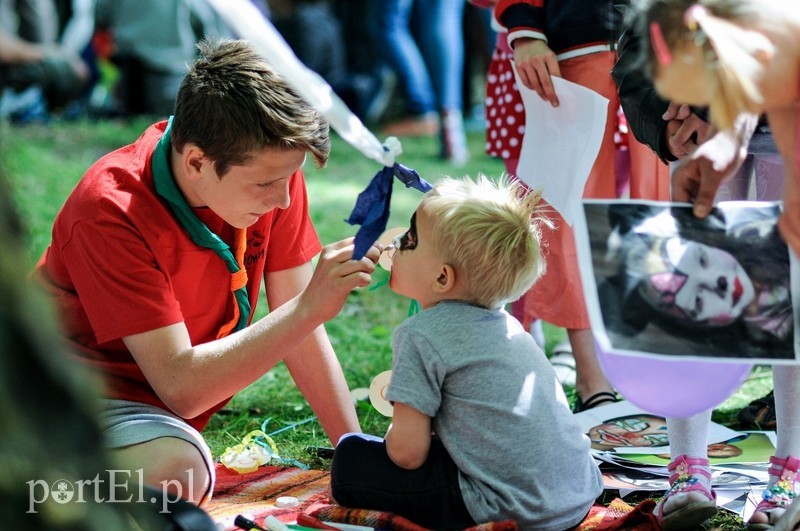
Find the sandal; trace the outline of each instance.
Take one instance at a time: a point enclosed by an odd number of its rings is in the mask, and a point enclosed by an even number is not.
[[[578,394],[573,409],[573,413],[579,413],[599,406],[605,404],[609,404],[619,402],[620,398],[615,393],[606,391],[602,391],[592,395],[584,402]]]
[[[667,470],[672,473],[669,479],[670,488],[656,506],[654,513],[661,528],[666,531],[687,530],[695,530],[704,522],[717,513],[716,493],[697,477],[703,475],[710,483],[711,477],[709,461],[705,458],[694,458],[684,455],[680,455],[671,461]],[[697,492],[703,495],[706,499],[693,501],[690,497],[685,504],[664,515],[664,507],[668,499],[674,495],[691,493]]]
[[[748,524],[748,530],[766,530],[771,529],[784,513],[798,493],[795,489],[795,484],[800,466],[800,459],[791,455],[784,459],[772,456],[769,461],[771,465],[768,471],[771,478],[775,478],[763,493],[762,499],[754,511],[753,516],[759,513],[767,515],[767,523],[755,523],[751,520]]]
[[[739,411],[737,418],[740,424],[740,429],[745,430],[763,430],[772,431],[776,430],[777,423],[774,396],[774,391],[763,397],[752,401],[744,408]]]

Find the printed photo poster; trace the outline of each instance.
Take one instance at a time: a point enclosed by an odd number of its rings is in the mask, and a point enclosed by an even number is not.
[[[584,218],[577,222],[575,234],[582,279],[593,331],[601,349],[612,353],[669,358],[748,362],[770,364],[795,363],[797,348],[795,343],[798,312],[793,311],[793,301],[800,300],[798,290],[790,278],[798,278],[796,260],[780,236],[777,226],[780,209],[779,203],[751,202],[724,202],[717,205],[706,219],[697,219],[692,212],[691,205],[665,202],[614,200],[584,200],[583,205]]]

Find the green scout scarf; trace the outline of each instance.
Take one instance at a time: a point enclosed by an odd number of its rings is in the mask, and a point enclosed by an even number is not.
[[[155,148],[152,159],[152,169],[157,193],[167,201],[174,215],[188,233],[195,244],[212,250],[223,259],[232,275],[231,282],[231,289],[235,303],[233,320],[223,326],[219,333],[218,338],[243,328],[247,325],[251,310],[247,292],[247,274],[243,264],[244,251],[246,246],[246,229],[238,229],[236,233],[235,256],[230,247],[208,228],[194,213],[175,183],[169,164],[171,141],[170,129],[172,121],[171,116],[166,130]]]

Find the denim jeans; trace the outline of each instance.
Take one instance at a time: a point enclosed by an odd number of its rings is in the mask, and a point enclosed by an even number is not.
[[[413,470],[403,469],[394,464],[388,456],[383,439],[366,434],[352,433],[341,438],[336,448],[331,469],[331,488],[334,499],[340,504],[348,507],[372,509],[391,512],[409,519],[417,524],[434,529],[462,529],[475,525],[465,505],[460,491],[457,467],[439,440],[433,437],[428,459],[420,468]]]
[[[374,41],[379,50],[383,50],[384,58],[395,71],[406,95],[408,111],[414,114],[421,114],[440,109],[461,111],[462,105],[462,80],[464,53],[462,21],[465,0],[376,0],[374,4]],[[413,35],[411,25],[412,13],[416,22]]]
[[[418,40],[427,65],[436,98],[437,105],[440,110],[461,111],[463,104],[464,41],[463,30],[463,15],[465,3],[463,0],[417,0],[415,6],[418,22]]]

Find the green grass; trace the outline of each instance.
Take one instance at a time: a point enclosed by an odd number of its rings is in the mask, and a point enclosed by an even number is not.
[[[105,153],[134,140],[149,123],[141,119],[128,122],[79,122],[15,128],[4,124],[0,130],[0,159],[13,184],[15,198],[27,229],[28,267],[39,257],[49,241],[51,225],[62,203],[88,166]],[[350,387],[368,387],[372,377],[391,367],[391,331],[408,316],[409,301],[392,293],[385,285],[376,289],[363,289],[353,293],[339,316],[326,325]],[[204,432],[216,457],[227,447],[236,444],[251,430],[260,428],[266,418],[268,433],[314,417],[282,364],[236,396],[222,412],[214,416]],[[324,244],[354,235],[357,228],[345,223],[359,193],[379,169],[378,164],[366,158],[338,137],[334,137],[332,155],[327,167],[319,170],[309,163],[306,168],[312,217]],[[437,159],[437,141],[428,138],[404,139],[400,162],[415,169],[427,180],[435,182],[444,175],[455,176],[485,174],[497,177],[503,170],[502,163],[483,154],[483,133],[470,133],[469,142],[473,158],[466,167],[456,168]],[[326,468],[330,462],[313,458],[305,449],[309,446],[329,446],[329,441],[315,420],[278,433],[273,437],[282,456],[298,460],[317,468]],[[735,413],[754,398],[765,395],[772,386],[771,373],[767,368],[758,368],[738,391],[715,411],[713,420],[736,428]],[[398,182],[394,189],[389,227],[406,225],[421,196],[418,191],[406,188]],[[360,423],[365,432],[383,435],[389,422],[363,401],[357,407]],[[714,520],[714,526],[723,529],[742,529],[737,518],[724,514]],[[549,347],[564,339],[564,331],[547,325],[545,329]],[[262,301],[255,318],[262,316],[266,305]],[[374,280],[373,285],[378,283],[385,275]]]

